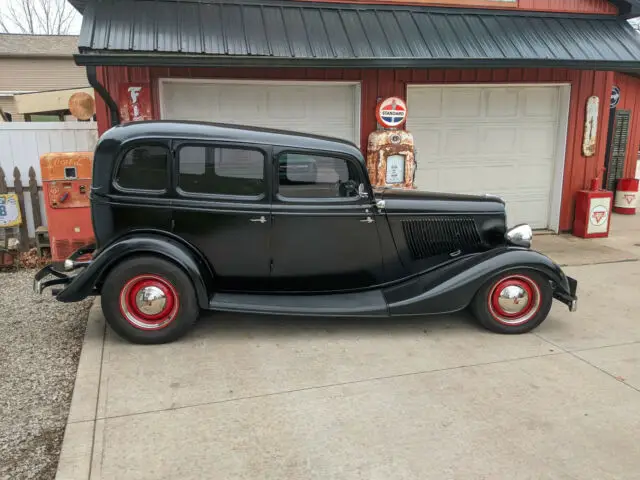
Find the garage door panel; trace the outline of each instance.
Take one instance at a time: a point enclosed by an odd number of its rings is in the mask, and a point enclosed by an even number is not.
[[[408,89],[408,104],[409,112],[407,128],[414,136],[418,151],[417,160],[416,185],[418,189],[443,192],[482,194],[487,193],[500,195],[507,202],[508,220],[510,224],[527,222],[536,228],[544,228],[548,226],[558,144],[560,86],[519,86],[497,87],[484,86],[460,87],[439,86],[435,87],[412,87]]]
[[[442,98],[442,117],[447,118],[476,118],[480,116],[482,112],[482,91],[475,88],[457,88],[453,89],[445,89]]]
[[[473,155],[479,142],[478,131],[476,126],[472,125],[464,128],[455,128],[444,131],[444,148],[441,154],[454,156],[465,155]]]
[[[544,117],[550,120],[555,120],[557,116],[557,107],[559,99],[559,93],[557,88],[550,88],[529,88],[521,94],[524,98],[524,108],[523,115],[526,117]]]
[[[557,128],[553,123],[552,125],[532,126],[519,130],[519,136],[516,150],[520,153],[532,156],[542,156],[551,157],[555,152],[555,146],[557,143]]]
[[[225,83],[171,82],[164,82],[162,95],[163,109],[163,119],[196,120],[249,125],[305,132],[336,137],[359,143],[356,110],[356,86],[340,84],[291,84]]]
[[[493,119],[502,119],[506,117],[517,117],[519,113],[519,89],[507,88],[495,88],[485,92],[486,106],[486,117]]]
[[[422,120],[440,119],[442,115],[442,89],[433,88],[416,90],[412,93],[412,100],[414,104],[420,106],[409,111],[410,118],[417,123],[418,123]]]
[[[479,127],[480,133],[479,137],[480,139],[477,150],[480,155],[489,155],[487,156],[506,154],[512,154],[517,147],[518,141],[518,129],[511,127],[500,127],[489,125],[490,126]]]

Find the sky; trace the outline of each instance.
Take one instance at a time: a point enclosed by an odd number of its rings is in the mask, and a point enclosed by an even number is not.
[[[82,17],[74,8],[73,10],[74,16],[70,28],[69,34],[79,34],[82,22]],[[16,0],[0,0],[0,15],[2,15],[3,6],[7,5],[11,2]],[[10,23],[8,21],[11,33],[19,33],[21,32],[14,27],[12,28]]]

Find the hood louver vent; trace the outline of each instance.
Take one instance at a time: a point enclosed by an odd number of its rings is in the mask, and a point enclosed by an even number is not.
[[[408,247],[414,259],[421,259],[437,255],[448,254],[477,248],[482,243],[475,221],[471,218],[457,217],[432,217],[413,220],[406,220],[401,223]]]

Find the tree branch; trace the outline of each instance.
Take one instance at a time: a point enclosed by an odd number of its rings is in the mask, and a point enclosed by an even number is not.
[[[4,4],[0,11],[0,32],[12,32],[30,34],[42,34],[57,35],[68,34],[76,14],[75,10],[64,0],[0,0]]]

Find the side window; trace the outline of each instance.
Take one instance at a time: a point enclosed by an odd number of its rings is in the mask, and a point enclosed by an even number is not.
[[[279,176],[279,192],[282,196],[290,198],[349,198],[358,196],[358,187],[362,180],[357,169],[353,163],[342,158],[312,154],[290,153],[284,153],[278,156]]]
[[[168,166],[170,154],[166,147],[157,145],[136,146],[127,152],[119,165],[115,180],[117,185],[123,188],[141,190],[162,191],[166,189],[168,184]]]
[[[261,151],[236,148],[222,148],[210,146],[183,146],[178,152],[179,170],[178,185],[184,192],[244,196],[256,196],[264,193],[265,189],[264,180],[264,155]]]

